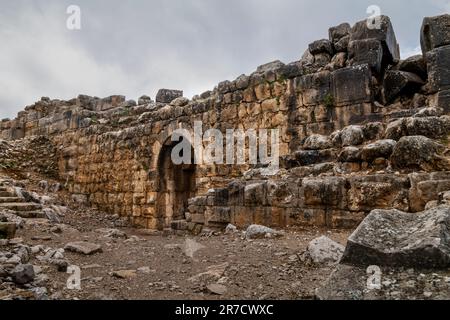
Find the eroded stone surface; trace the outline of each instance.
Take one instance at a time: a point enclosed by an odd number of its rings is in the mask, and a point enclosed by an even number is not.
[[[350,237],[341,263],[346,264],[368,266],[372,265],[423,268],[447,268],[450,264],[450,235],[449,231],[450,219],[450,208],[444,206],[418,213],[410,213],[397,210],[374,210],[362,223]]]

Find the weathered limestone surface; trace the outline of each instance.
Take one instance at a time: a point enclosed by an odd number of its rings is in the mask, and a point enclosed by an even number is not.
[[[450,264],[450,209],[448,200],[450,195],[446,192],[441,194],[434,208],[418,213],[413,213],[396,210],[374,210],[368,216],[348,239],[347,246],[339,264],[329,278],[316,292],[317,298],[325,300],[341,300],[408,299],[408,295],[415,295],[423,298],[448,299],[448,284],[444,283],[442,285],[435,281],[436,287],[432,289],[433,293],[429,293],[430,287],[426,284],[429,280],[424,273],[429,273],[433,279],[447,275]]]
[[[445,268],[450,265],[450,207],[439,207],[428,211],[413,214],[396,210],[374,210],[350,237],[341,263],[347,264],[368,266],[372,265],[406,267]]]
[[[434,17],[429,17],[425,18],[422,25],[421,36],[421,43],[423,55],[430,51],[441,46],[450,45],[450,15],[448,14],[438,16]]]

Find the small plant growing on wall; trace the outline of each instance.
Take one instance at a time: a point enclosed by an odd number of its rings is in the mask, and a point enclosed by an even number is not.
[[[324,98],[323,101],[323,105],[324,103],[325,107],[330,108],[334,107],[334,98],[331,94],[327,94]]]

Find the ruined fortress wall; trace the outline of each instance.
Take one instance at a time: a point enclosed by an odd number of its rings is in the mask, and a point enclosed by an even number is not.
[[[193,121],[202,121],[205,130],[209,128],[219,128],[225,133],[225,129],[280,129],[280,156],[288,155],[306,136],[315,133],[328,134],[350,123],[360,123],[363,115],[372,113],[372,93],[370,89],[370,69],[362,68],[366,82],[355,79],[355,85],[362,85],[357,104],[347,105],[338,99],[339,106],[333,107],[327,98],[331,97],[332,90],[330,81],[336,73],[325,71],[318,74],[299,76],[300,68],[295,65],[287,66],[275,64],[280,70],[273,70],[257,73],[250,77],[242,77],[235,81],[221,83],[215,92],[211,92],[209,97],[203,98],[180,105],[155,104],[155,110],[143,112],[139,106],[122,108],[114,105],[108,106],[101,102],[91,111],[83,103],[83,97],[69,102],[67,106],[55,106],[55,112],[41,118],[40,107],[46,105],[46,101],[39,102],[33,111],[25,114],[11,124],[13,137],[23,127],[23,136],[44,134],[51,136],[60,150],[59,168],[62,179],[68,182],[69,191],[79,196],[79,201],[85,201],[106,211],[132,217],[136,224],[153,228],[158,224],[156,203],[158,194],[158,157],[162,147],[176,128],[193,129]],[[196,195],[206,194],[209,189],[224,187],[235,179],[241,178],[250,166],[232,166],[228,165],[206,166],[199,165],[196,170]],[[108,109],[123,113],[118,116],[100,110]],[[351,67],[346,72],[359,73],[360,69]],[[313,86],[323,81],[323,87],[317,91]],[[102,125],[100,120],[110,118],[109,123]],[[60,112],[61,107],[69,111]],[[120,103],[127,103],[122,98]],[[16,126],[18,122],[23,126]]]
[[[217,87],[190,100],[181,97],[181,92],[162,90],[155,101],[143,96],[137,103],[122,96],[113,96],[105,99],[83,96],[67,101],[52,100],[45,98],[21,112],[16,119],[1,121],[1,139],[17,139],[37,135],[48,135],[57,147],[60,177],[74,195],[74,200],[95,206],[102,210],[128,217],[137,225],[149,228],[161,228],[176,220],[171,205],[178,193],[188,194],[190,200],[176,210],[183,209],[188,215],[190,225],[221,225],[231,222],[241,225],[257,222],[272,226],[307,225],[350,227],[359,222],[371,209],[382,207],[410,210],[411,179],[407,176],[388,175],[368,178],[362,173],[353,177],[321,177],[328,170],[311,166],[337,162],[344,146],[329,145],[322,147],[305,148],[305,139],[318,134],[327,137],[349,126],[358,125],[366,135],[359,144],[392,137],[386,132],[388,124],[411,117],[425,108],[441,108],[440,117],[448,113],[449,45],[430,44],[426,56],[405,62],[400,61],[398,46],[389,18],[383,17],[381,30],[368,30],[363,20],[352,28],[346,23],[330,29],[330,39],[313,42],[301,60],[287,65],[277,61],[261,66],[251,75],[220,83]],[[280,152],[283,173],[274,177],[244,176],[255,167],[224,165],[197,165],[192,172],[194,182],[185,181],[177,175],[163,178],[165,166],[162,155],[176,129],[183,128],[192,130],[195,121],[202,121],[204,130],[215,128],[225,133],[226,129],[280,129]],[[358,172],[379,166],[383,169],[390,165],[386,159],[375,164],[365,161],[343,161],[344,173]]]

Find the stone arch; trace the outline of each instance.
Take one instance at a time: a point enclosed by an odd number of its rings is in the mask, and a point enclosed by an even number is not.
[[[175,131],[180,129],[185,130],[192,132],[194,130],[190,124],[183,122],[172,122],[160,133],[158,135],[157,140],[153,144],[152,151],[152,155],[157,155],[152,158],[151,166],[151,170],[157,171],[158,169],[159,156],[163,147],[169,142],[171,141],[172,136]]]
[[[194,163],[194,152],[191,141],[188,139],[191,149],[191,163],[178,165],[174,164],[171,158],[172,150],[179,142],[172,142],[172,135],[169,135],[161,146],[157,159],[157,193],[156,206],[157,228],[161,230],[165,228],[170,228],[173,221],[184,220],[188,205],[188,200],[195,196],[196,188],[196,167]]]

